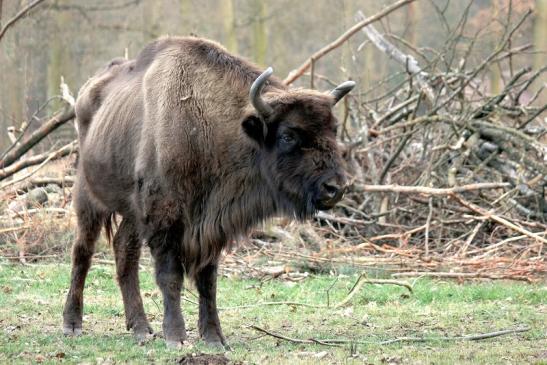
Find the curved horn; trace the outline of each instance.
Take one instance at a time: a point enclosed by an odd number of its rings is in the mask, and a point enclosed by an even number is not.
[[[353,89],[356,83],[353,81],[346,81],[339,85],[334,89],[330,91],[330,93],[334,98],[335,100],[333,105],[334,105]]]
[[[272,107],[265,102],[261,97],[261,92],[268,78],[272,75],[273,71],[272,67],[268,67],[253,83],[250,89],[250,99],[252,104],[257,111],[263,116],[269,116],[273,111]]]

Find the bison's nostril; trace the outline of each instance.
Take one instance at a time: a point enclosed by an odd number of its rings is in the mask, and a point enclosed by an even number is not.
[[[331,179],[322,183],[319,189],[318,195],[316,199],[315,205],[318,210],[326,210],[331,209],[341,200],[343,195],[345,191],[345,185],[339,185],[337,180]]]

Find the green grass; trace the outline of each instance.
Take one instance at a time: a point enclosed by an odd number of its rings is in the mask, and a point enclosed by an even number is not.
[[[506,282],[482,282],[459,284],[452,282],[420,279],[414,282],[414,293],[409,295],[405,288],[391,285],[365,285],[347,306],[339,309],[281,305],[225,309],[220,312],[224,331],[233,350],[225,355],[231,360],[254,364],[303,363],[454,364],[547,363],[547,290],[544,284],[530,284]],[[115,267],[107,265],[94,265],[86,282],[84,318],[84,335],[78,338],[64,338],[61,333],[61,312],[69,280],[70,266],[65,263],[25,266],[0,263],[0,363],[119,363],[173,363],[185,353],[213,352],[196,338],[197,307],[185,301],[183,307],[191,342],[179,350],[168,349],[160,338],[138,347],[125,329],[121,297],[113,275]],[[329,276],[316,276],[297,283],[273,280],[261,284],[258,280],[221,278],[219,282],[219,304],[223,308],[270,301],[291,301],[315,304],[337,303],[344,298],[355,282],[357,274],[336,278]],[[340,338],[364,341],[378,341],[405,336],[450,336],[488,332],[528,325],[531,331],[480,341],[434,341],[385,345],[370,344],[354,346],[330,347],[314,344],[295,344],[263,335],[248,327],[252,324],[294,338]],[[155,330],[161,330],[161,297],[154,283],[151,269],[147,267],[141,273],[141,284],[146,311]]]

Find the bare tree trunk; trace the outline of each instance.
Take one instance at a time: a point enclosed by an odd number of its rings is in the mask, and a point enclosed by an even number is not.
[[[537,52],[534,56],[534,68],[539,69],[544,66],[545,62],[545,51],[547,51],[546,43],[545,42],[547,38],[547,0],[536,0],[536,17],[534,27],[534,43],[539,49],[538,50],[543,52]]]
[[[63,48],[62,43],[58,36],[54,36],[51,42],[49,49],[47,72],[47,92],[48,98],[59,94],[59,88],[61,77],[61,73],[63,69]],[[59,101],[52,101],[51,108],[53,110],[57,109],[61,106]]]
[[[183,35],[193,34],[197,32],[197,28],[196,24],[198,24],[200,20],[195,17],[196,12],[199,12],[201,7],[197,4],[197,8],[193,5],[192,0],[179,0],[180,18],[181,30],[183,31]]]
[[[13,70],[13,72],[7,72],[5,76],[7,80],[5,85],[9,87],[9,89],[5,91],[7,92],[9,116],[13,123],[19,124],[20,122],[24,120],[23,107],[23,102],[25,98],[23,87],[19,79],[19,75],[18,70]],[[6,43],[5,46],[12,47],[16,59],[22,59],[24,55],[20,46],[21,41],[24,39],[19,32],[13,32],[10,38],[2,39]],[[18,9],[26,4],[21,0],[18,5]],[[1,132],[4,133],[5,130]]]
[[[534,28],[533,42],[538,51],[534,56],[534,69],[538,70],[545,66],[545,52],[547,52],[546,40],[547,38],[547,0],[536,0],[536,16]],[[539,77],[540,79],[538,85],[543,85],[547,84],[547,73],[543,72]],[[547,97],[544,92],[538,101],[538,106],[547,103]]]
[[[490,95],[498,95],[501,91],[501,79],[502,77],[498,63],[493,63],[490,66],[489,79],[490,77]],[[493,34],[493,37],[491,41],[492,47],[496,47],[498,40],[502,38],[503,30],[496,23]],[[493,19],[499,19],[500,15],[500,6],[499,1],[493,0],[492,3]]]
[[[73,20],[73,13],[69,11],[57,10],[52,18],[51,31],[58,33],[49,37],[49,44],[47,58],[47,97],[50,98],[59,94],[62,75],[67,83],[71,85],[72,79],[71,70],[72,62],[69,49],[65,43],[65,39],[63,31],[66,24],[70,24]],[[48,107],[49,112],[55,112],[64,106],[63,102],[59,100],[52,100]],[[58,6],[66,5],[70,2],[66,0],[58,0]],[[32,115],[31,110],[26,115]]]
[[[266,8],[266,4],[261,0],[254,0],[255,19],[253,33],[253,37],[254,61],[261,65],[264,65],[266,60],[267,42],[266,28],[265,24]]]
[[[413,2],[408,5],[406,9],[407,9],[407,35],[406,37],[410,44],[417,45],[418,38],[417,40],[418,33],[416,28],[419,21],[420,16],[419,9],[419,2]]]
[[[159,15],[161,6],[161,2],[149,1],[144,1],[142,9],[143,11],[142,17],[143,21],[143,37],[145,42],[147,43],[160,35],[161,30],[159,22]]]
[[[341,62],[344,69],[348,72],[352,72],[352,51],[350,43],[346,42],[342,47],[342,58]],[[349,1],[343,1],[344,19],[344,28],[346,29],[353,24],[353,15],[355,11],[353,2]],[[344,74],[339,78],[345,79],[349,76],[356,77],[353,75]]]
[[[229,51],[238,54],[238,45],[236,32],[235,21],[236,20],[234,8],[234,0],[223,0],[221,2],[223,18],[223,24],[225,35],[226,35],[225,44]]]

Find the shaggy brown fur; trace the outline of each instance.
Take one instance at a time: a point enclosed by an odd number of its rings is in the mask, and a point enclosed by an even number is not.
[[[138,281],[138,264],[141,242],[148,245],[155,260],[157,282],[163,294],[165,314],[163,329],[167,343],[178,344],[186,338],[185,327],[180,308],[180,293],[184,273],[195,280],[200,296],[199,331],[207,342],[225,344],[216,310],[216,272],[220,251],[265,218],[281,214],[302,219],[312,216],[317,209],[330,209],[340,198],[346,183],[336,140],[336,121],[331,111],[334,101],[333,96],[310,90],[290,90],[276,78],[271,78],[261,95],[274,111],[268,116],[259,115],[249,101],[249,88],[261,72],[257,67],[229,53],[213,42],[197,38],[172,38],[159,39],[147,46],[135,60],[116,59],[86,82],[80,91],[76,106],[80,145],[79,178],[74,193],[78,224],[78,236],[74,245],[72,280],[64,312],[64,330],[66,334],[81,334],[84,283],[97,237],[102,225],[107,227],[114,213],[123,217],[113,241],[118,276],[125,307],[127,325],[140,340],[152,332],[143,310]]]

